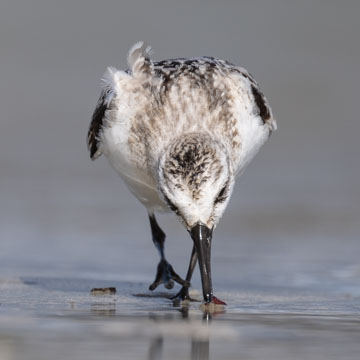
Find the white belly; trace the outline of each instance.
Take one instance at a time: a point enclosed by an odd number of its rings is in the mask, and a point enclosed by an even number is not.
[[[115,169],[120,175],[134,196],[151,212],[157,211],[158,212],[168,212],[169,208],[160,198],[157,190],[147,182],[144,182],[144,174],[140,175],[130,176],[126,173],[117,169],[114,165],[110,159],[109,160],[110,162]]]
[[[130,190],[137,199],[151,212],[157,211],[162,212],[170,211],[168,207],[159,196],[157,188],[156,180],[153,175],[147,172],[146,170],[139,167],[139,161],[135,161],[133,154],[129,153],[129,150],[125,133],[124,128],[116,126],[105,129],[103,133],[103,150],[111,165],[122,178]]]

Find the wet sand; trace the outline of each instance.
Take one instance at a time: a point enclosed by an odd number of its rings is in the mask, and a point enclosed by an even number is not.
[[[164,292],[148,293],[145,283],[45,278],[23,278],[12,280],[0,280],[1,297],[0,314],[0,358],[5,360],[16,359],[36,360],[53,359],[220,359],[358,359],[360,336],[360,298],[307,291],[272,291],[246,290],[237,292],[221,291],[216,294],[228,302],[224,310],[211,314],[201,311],[198,303],[194,302],[187,306],[174,308]],[[92,296],[89,291],[93,286],[104,287],[117,286],[117,295]],[[193,289],[193,296],[200,298],[200,293]]]

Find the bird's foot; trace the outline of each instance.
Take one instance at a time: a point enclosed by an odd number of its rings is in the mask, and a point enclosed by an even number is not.
[[[176,307],[180,306],[182,302],[196,302],[200,301],[196,299],[190,297],[189,292],[189,286],[183,286],[179,292],[174,296],[170,299],[173,301],[173,305]]]
[[[219,313],[223,313],[225,308],[226,303],[223,301],[214,296],[213,296],[211,301],[209,302],[203,302],[200,307],[204,312],[204,314],[211,314],[213,315]]]
[[[184,286],[190,287],[190,283],[188,281],[184,280],[176,273],[171,265],[164,259],[159,262],[157,269],[157,273],[154,282],[149,286],[149,290],[154,291],[160,284],[164,283],[165,288],[170,289],[174,288],[174,281]]]

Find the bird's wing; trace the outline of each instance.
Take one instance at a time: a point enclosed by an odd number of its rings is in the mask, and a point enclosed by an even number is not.
[[[103,89],[92,117],[92,120],[89,128],[87,141],[91,159],[94,160],[102,154],[101,143],[101,139],[102,131],[106,123],[107,116],[116,106],[115,102],[122,103],[126,103],[131,92],[123,88],[122,84],[127,83],[130,78],[140,78],[151,71],[152,63],[149,57],[151,50],[151,48],[142,42],[138,42],[130,50],[128,56],[128,63],[131,68],[126,71],[120,71],[112,67],[109,67],[102,78],[103,82]]]
[[[264,95],[259,85],[254,78],[245,68],[233,66],[232,71],[236,76],[240,76],[245,82],[247,82],[250,89],[251,95],[253,101],[255,112],[254,110],[254,115],[259,118],[261,122],[269,127],[270,131],[276,130],[277,124],[268,101]]]
[[[105,87],[102,91],[96,107],[92,116],[92,120],[88,132],[88,136],[87,140],[88,148],[90,152],[90,156],[93,161],[102,154],[100,143],[100,137],[102,129],[106,115],[106,111],[111,109],[111,102],[114,96],[114,89],[109,87]]]

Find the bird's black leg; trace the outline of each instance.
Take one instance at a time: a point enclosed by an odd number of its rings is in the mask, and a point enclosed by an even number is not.
[[[157,273],[154,282],[149,286],[149,290],[155,290],[162,282],[167,289],[172,289],[175,281],[184,286],[190,286],[189,282],[184,280],[174,271],[173,267],[169,264],[165,258],[164,251],[164,244],[166,235],[159,226],[157,222],[154,214],[149,214],[149,218],[151,227],[153,241],[155,246],[158,250],[161,258],[157,268]]]
[[[172,299],[174,301],[174,305],[179,305],[181,301],[186,300],[192,300],[189,295],[189,291],[190,283],[193,273],[195,267],[197,262],[197,255],[195,246],[193,246],[192,252],[186,278],[185,280],[189,283],[189,286],[185,285],[184,284],[182,288],[181,289]]]

